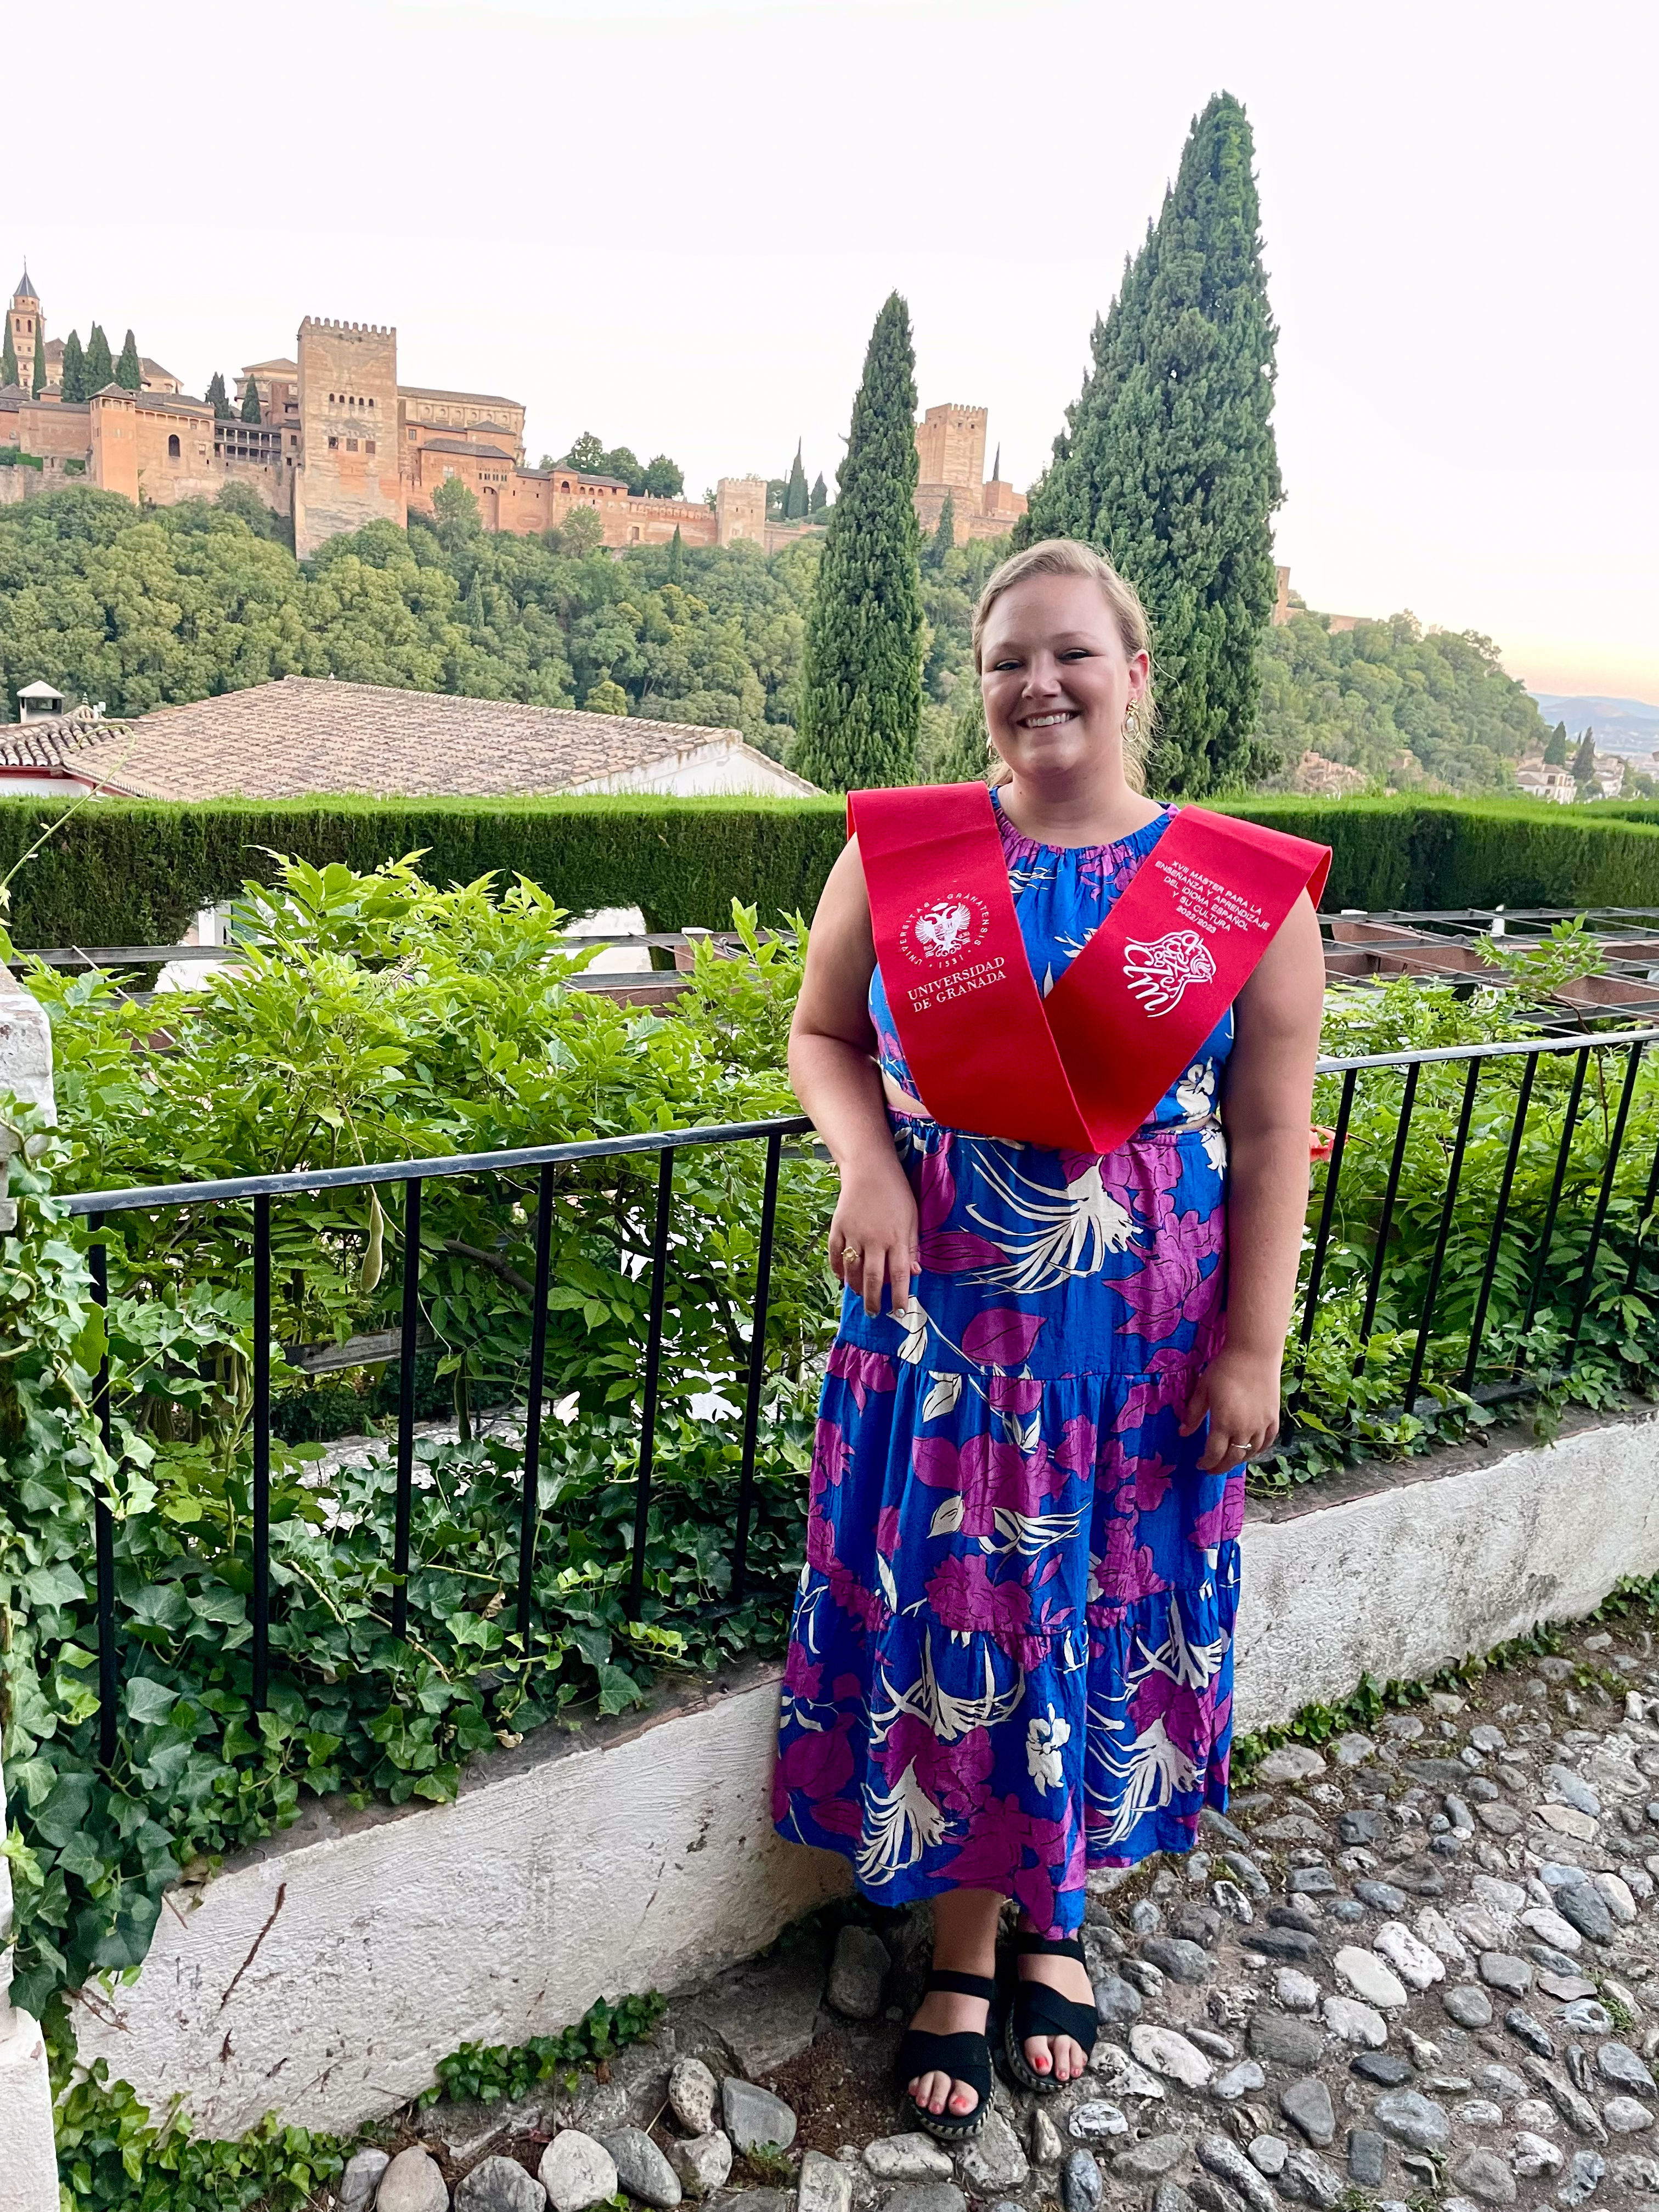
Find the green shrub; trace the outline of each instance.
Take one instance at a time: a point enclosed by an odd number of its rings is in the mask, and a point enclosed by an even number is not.
[[[274,852],[369,872],[386,860],[419,850],[426,878],[440,884],[524,874],[572,911],[638,903],[652,927],[725,927],[733,896],[757,908],[764,920],[811,908],[844,837],[839,800],[678,799],[642,795],[548,801],[316,799],[272,804],[217,801],[191,805],[106,801],[84,805],[15,877],[9,928],[17,945],[39,947],[176,942],[198,908],[232,894],[250,873],[275,880]],[[1266,797],[1226,802],[1226,811],[1332,845],[1334,859],[1325,908],[1659,904],[1659,821],[1533,803]],[[7,874],[61,805],[35,800],[0,800],[0,878]]]

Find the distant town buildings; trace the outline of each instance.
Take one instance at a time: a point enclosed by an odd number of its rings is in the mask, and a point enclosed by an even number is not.
[[[598,514],[606,547],[670,542],[677,532],[688,546],[752,542],[769,551],[817,526],[769,523],[764,477],[722,477],[713,501],[635,495],[617,478],[526,465],[524,404],[502,396],[400,383],[397,331],[392,327],[307,316],[298,330],[295,353],[246,364],[235,380],[236,420],[222,420],[158,362],[144,358],[140,391],[111,383],[83,402],[64,401],[61,388],[62,340],[45,340],[42,305],[26,270],[8,310],[19,382],[0,388],[0,506],[81,481],[158,506],[216,497],[228,483],[245,483],[271,511],[293,517],[296,552],[302,557],[336,533],[432,510],[441,484],[459,480],[473,495],[486,529],[529,536],[558,527],[579,507]],[[953,500],[956,541],[1004,535],[1027,504],[994,467],[985,478],[986,409],[953,405],[929,408],[916,432],[920,471],[915,507],[923,526],[935,531],[947,495]],[[44,344],[46,386],[33,392],[36,346]],[[240,419],[250,388],[257,397],[258,421]]]

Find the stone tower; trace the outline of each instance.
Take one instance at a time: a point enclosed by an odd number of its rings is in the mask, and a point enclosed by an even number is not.
[[[983,477],[988,415],[986,408],[951,404],[928,408],[915,434],[919,460],[919,482],[927,485],[941,484],[972,492],[975,506]]]
[[[301,463],[293,483],[296,554],[302,558],[331,536],[381,519],[406,523],[406,495],[398,447],[400,428],[395,328],[308,318],[300,326],[297,347],[301,424]]]
[[[19,383],[25,393],[31,391],[37,343],[40,328],[40,304],[26,267],[11,301],[9,317],[13,349],[17,360]]]

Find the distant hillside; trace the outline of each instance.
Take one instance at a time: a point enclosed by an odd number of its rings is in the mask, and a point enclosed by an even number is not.
[[[1584,695],[1537,694],[1532,694],[1547,722],[1564,721],[1570,737],[1578,738],[1586,727],[1593,727],[1599,749],[1625,754],[1650,754],[1659,750],[1659,704],[1631,699]]]
[[[1515,789],[1514,767],[1523,757],[1541,753],[1550,730],[1531,696],[1500,666],[1492,641],[1475,633],[1424,632],[1413,615],[1403,613],[1332,634],[1319,614],[1297,610],[1287,623],[1268,629],[1262,644],[1263,686],[1258,727],[1283,758],[1280,782],[1295,776],[1304,753],[1311,752],[1389,788],[1479,793]]]

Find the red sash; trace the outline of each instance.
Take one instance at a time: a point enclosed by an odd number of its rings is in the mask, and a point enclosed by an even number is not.
[[[1183,806],[1097,929],[1045,999],[1030,971],[989,791],[978,782],[848,793],[848,832],[858,835],[877,951],[890,1010],[922,1103],[945,1126],[1095,1156],[1112,1152],[1142,1125],[1173,1081],[1189,1066],[1305,888],[1316,906],[1331,863],[1329,849],[1250,823]]]

